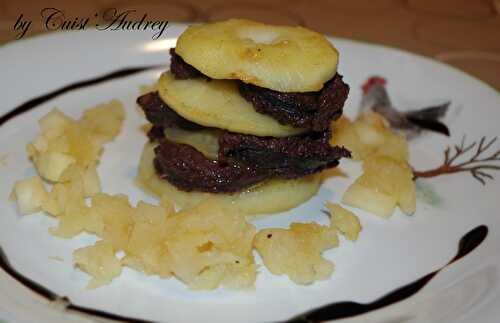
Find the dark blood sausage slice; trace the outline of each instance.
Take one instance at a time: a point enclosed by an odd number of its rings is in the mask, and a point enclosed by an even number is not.
[[[181,56],[177,55],[175,52],[175,48],[170,48],[171,61],[170,70],[174,75],[176,79],[187,79],[201,77],[206,77],[202,73],[192,66],[188,64],[183,60]]]
[[[175,127],[193,131],[204,129],[204,127],[193,123],[183,118],[164,103],[155,91],[142,96],[138,99],[138,103],[144,110],[148,119],[153,125],[148,135],[152,141],[156,141],[161,144],[156,148],[154,164],[157,174],[182,190],[189,191],[219,192],[227,193],[240,191],[268,178],[277,178],[292,179],[319,172],[325,169],[337,166],[340,158],[350,158],[350,152],[343,148],[330,146],[329,141],[331,134],[330,130],[280,138],[264,137],[225,132],[219,137],[219,149],[218,160],[211,160],[191,146],[183,144],[177,144],[165,138],[163,130],[168,127]]]
[[[164,138],[155,149],[155,155],[154,164],[157,174],[162,178],[167,180],[178,188],[185,191],[200,191],[218,193],[225,193],[236,192],[262,181],[268,177],[268,171],[260,171],[254,168],[245,166],[235,163],[226,163],[209,159],[190,145],[174,143]]]
[[[342,114],[343,106],[347,98],[349,91],[349,86],[342,81],[342,75],[336,74],[332,79],[328,81],[320,91],[300,93],[293,92],[285,93],[272,90],[241,82],[239,82],[239,89],[240,93],[247,101],[251,102],[257,112],[268,115],[272,117],[282,124],[291,125],[298,128],[302,128],[318,132],[328,129],[332,121],[338,119]],[[170,70],[177,79],[184,79],[200,77],[208,78],[192,66],[186,63],[180,56],[175,53],[175,48],[170,48],[171,60]]]
[[[314,131],[323,131],[329,128],[332,121],[337,119],[342,115],[343,107],[349,92],[349,86],[342,81],[342,75],[336,74],[333,78],[326,83],[322,89],[318,92],[294,93],[296,92],[285,93],[263,88],[253,85],[240,82],[239,89],[240,93],[247,101],[251,102],[257,112],[269,115],[282,124],[291,125],[295,127],[308,129]]]
[[[279,178],[292,179],[318,172],[326,168],[337,166],[339,157],[350,157],[349,152],[343,148],[335,147],[327,147],[327,143],[321,148],[321,152],[315,153],[307,149],[305,143],[296,142],[297,145],[293,145],[293,140],[287,143],[275,142],[271,137],[267,143],[263,143],[253,138],[238,138],[239,136],[250,137],[236,134],[228,134],[221,137],[224,142],[226,150],[232,152],[231,157],[225,156],[222,148],[219,152],[220,158],[216,160],[209,159],[190,145],[175,143],[167,139],[162,139],[155,149],[154,167],[159,177],[165,179],[178,188],[185,191],[200,191],[216,193],[229,193],[241,191],[269,178]],[[230,148],[231,143],[239,142],[251,150],[237,152]]]
[[[306,135],[292,136],[283,138],[261,137],[231,133],[224,133],[219,139],[219,160],[223,161],[230,160],[234,160],[257,168],[261,170],[267,170],[275,176],[288,179],[296,178],[321,171],[327,168],[336,167],[340,158],[350,158],[350,152],[342,147],[333,147],[329,145],[330,132],[326,131],[322,133],[310,133]]]
[[[158,128],[180,128],[186,130],[199,130],[204,127],[185,119],[167,105],[161,98],[157,92],[151,92],[140,96],[137,100],[137,104],[142,108],[145,113],[146,119]]]

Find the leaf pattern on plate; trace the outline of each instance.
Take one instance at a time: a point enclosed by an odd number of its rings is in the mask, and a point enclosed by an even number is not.
[[[442,197],[438,195],[433,186],[429,184],[429,183],[422,180],[415,180],[417,200],[418,199],[432,206],[437,207],[441,206],[443,205],[443,201]]]

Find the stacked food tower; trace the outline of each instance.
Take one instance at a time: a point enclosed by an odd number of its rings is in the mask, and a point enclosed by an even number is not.
[[[337,72],[338,52],[324,36],[301,27],[272,26],[241,19],[232,19],[227,21],[191,26],[179,38],[175,47],[170,50],[171,59],[170,70],[162,74],[154,91],[140,96],[137,101],[144,111],[147,119],[152,125],[148,133],[150,141],[145,147],[141,160],[138,181],[145,190],[160,197],[166,196],[182,207],[193,205],[208,195],[231,199],[249,213],[266,213],[283,211],[294,207],[308,199],[316,193],[321,183],[321,171],[338,166],[340,157],[350,157],[350,152],[344,148],[330,145],[331,123],[340,117],[350,89]]]

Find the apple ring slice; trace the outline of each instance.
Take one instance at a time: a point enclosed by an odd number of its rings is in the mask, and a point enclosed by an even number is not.
[[[184,118],[203,126],[228,130],[234,132],[259,136],[285,137],[303,132],[304,130],[281,124],[272,117],[256,112],[253,106],[240,95],[236,82],[231,80],[208,80],[201,78],[182,80],[177,80],[171,72],[165,72],[160,78],[158,84],[159,95],[166,104]]]
[[[185,61],[207,76],[213,79],[238,79],[251,84],[281,92],[305,92],[318,91],[322,88],[324,83],[331,79],[337,72],[338,58],[338,52],[330,42],[321,34],[302,27],[278,26],[264,24],[242,19],[231,19],[226,21],[190,26],[178,39],[175,50]]]

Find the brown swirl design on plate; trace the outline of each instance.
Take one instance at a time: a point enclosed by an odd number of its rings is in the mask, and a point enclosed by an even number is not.
[[[71,91],[90,86],[108,81],[125,77],[145,71],[164,67],[166,66],[160,64],[158,65],[152,65],[126,68],[119,70],[94,78],[72,83],[50,92],[29,100],[21,104],[0,117],[0,126],[4,125],[5,123],[18,116],[29,111],[46,102],[61,95]]]

